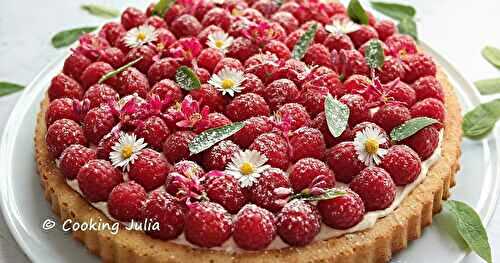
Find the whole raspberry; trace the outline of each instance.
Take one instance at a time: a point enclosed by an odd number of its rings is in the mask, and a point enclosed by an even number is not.
[[[246,93],[254,93],[258,94],[261,93],[264,88],[264,85],[262,81],[255,75],[251,73],[245,73],[245,79],[242,83],[241,85],[243,88],[243,92]]]
[[[108,134],[115,125],[117,121],[111,110],[108,105],[104,104],[99,107],[91,109],[86,115],[83,121],[83,130],[88,141],[94,144],[98,144],[101,139],[107,134]]]
[[[244,121],[245,126],[236,133],[231,137],[233,141],[241,147],[246,148],[260,135],[264,133],[271,132],[273,128],[273,124],[267,116],[259,116],[257,117],[252,117]]]
[[[417,48],[415,40],[410,36],[409,35],[399,34],[393,34],[392,36],[388,37],[385,41],[386,44],[392,52],[393,52],[395,56],[406,56],[406,54],[413,54],[417,52]]]
[[[290,80],[286,79],[280,79],[274,81],[268,85],[262,92],[263,97],[269,104],[271,110],[276,110],[284,104],[289,103],[296,102],[299,96],[299,92],[295,83]]]
[[[384,138],[385,138],[386,142],[386,143],[380,145],[380,148],[388,149],[391,145],[391,141],[389,137],[386,132],[381,127],[376,124],[372,122],[363,122],[358,124],[352,128],[352,134],[353,138],[352,139],[356,136],[358,132],[361,132],[365,130],[365,129],[369,127],[379,132],[379,135]]]
[[[169,8],[168,8],[164,15],[164,19],[167,24],[171,24],[174,19],[180,16],[189,12],[189,11],[184,5],[180,4],[174,4]]]
[[[389,207],[392,203],[396,195],[396,187],[392,179],[387,171],[379,167],[372,166],[364,169],[353,179],[349,185],[350,188],[360,196],[363,201],[367,211],[381,210]]]
[[[157,223],[159,224],[159,228],[146,231],[147,234],[155,238],[163,240],[169,240],[178,237],[182,232],[184,228],[184,208],[168,193],[157,191],[153,191],[146,201],[143,208],[143,218],[151,220],[152,224]]]
[[[286,60],[290,58],[291,56],[291,52],[288,48],[283,42],[276,40],[270,40],[264,47],[263,51],[265,52],[269,52],[275,54],[279,59]]]
[[[197,133],[200,133],[204,131],[209,129],[216,128],[228,125],[232,123],[231,120],[221,113],[217,112],[213,112],[208,114],[208,126],[201,128],[196,127],[194,131]]]
[[[114,89],[109,86],[105,84],[95,84],[88,88],[83,97],[84,99],[88,99],[90,103],[90,108],[93,108],[98,107],[102,104],[107,103],[110,101],[118,101],[119,99],[119,95]]]
[[[60,119],[69,119],[78,122],[81,120],[81,116],[77,112],[74,106],[78,101],[75,101],[69,98],[61,98],[52,101],[47,108],[45,115],[45,121],[47,126],[49,126],[56,121]]]
[[[202,20],[202,23],[203,27],[207,27],[210,25],[215,25],[221,28],[225,31],[229,29],[231,22],[231,14],[227,10],[220,8],[213,8],[205,14]]]
[[[442,86],[438,80],[435,77],[431,76],[428,76],[417,79],[412,85],[412,86],[416,93],[417,100],[422,100],[428,98],[433,98],[437,99],[441,101],[444,101],[444,91]]]
[[[163,101],[168,97],[170,97],[172,101],[170,102],[169,106],[175,104],[175,102],[179,102],[182,101],[183,95],[182,91],[180,87],[175,81],[169,79],[165,79],[160,81],[153,85],[152,89],[150,91],[150,95],[156,95]]]
[[[300,104],[296,103],[287,103],[282,106],[278,109],[277,114],[283,118],[287,118],[285,117],[289,115],[291,127],[291,131],[295,130],[303,126],[307,126],[310,123],[311,119],[305,107]]]
[[[316,74],[312,74],[311,78],[314,78],[303,85],[303,89],[308,89],[314,87],[314,88],[321,87],[326,87],[329,89],[329,93],[333,96],[339,97],[347,93],[344,88],[343,84],[338,75],[334,72],[330,72],[328,73],[322,74],[316,77],[312,77]]]
[[[79,44],[75,49],[74,47],[74,52],[80,53],[84,55],[92,61],[96,61],[100,55],[106,48],[111,47],[107,40],[94,34],[87,33],[80,36],[79,40]]]
[[[267,164],[282,169],[287,169],[289,162],[290,158],[289,153],[289,148],[288,144],[286,140],[283,136],[273,133],[265,133],[258,136],[249,147],[250,150],[255,150],[261,153],[266,156],[268,160]]]
[[[332,54],[332,58],[336,72],[339,72],[344,78],[348,78],[350,76],[354,74],[367,75],[369,74],[369,69],[365,59],[363,55],[359,51],[355,50],[340,50],[339,52],[333,51]]]
[[[234,58],[226,57],[224,58],[218,62],[214,69],[213,73],[217,73],[221,70],[225,68],[228,68],[240,71],[243,71],[244,69],[242,63],[238,60]]]
[[[387,91],[386,96],[398,102],[402,102],[405,106],[410,107],[415,103],[416,99],[416,94],[413,88],[401,81],[399,81]]]
[[[143,138],[148,145],[157,150],[162,150],[163,143],[170,134],[170,132],[165,122],[160,117],[156,116],[152,116],[147,119],[139,126],[135,129],[134,133],[139,137]]]
[[[321,87],[309,87],[301,90],[298,100],[298,102],[304,106],[307,110],[310,116],[314,117],[318,115],[319,113],[324,111],[324,100],[326,95],[330,93],[327,87],[319,86]]]
[[[276,224],[275,226],[276,218],[272,213],[264,209],[252,204],[249,204],[244,206],[234,219],[234,230],[233,237],[236,244],[241,248],[248,250],[261,250],[266,248],[274,239],[276,235]]]
[[[76,144],[87,145],[87,140],[84,135],[82,127],[72,120],[66,119],[61,119],[56,121],[48,128],[45,140],[47,145],[47,149],[53,158],[58,158],[63,151],[72,144]]]
[[[196,37],[201,31],[202,30],[202,26],[200,23],[195,17],[188,14],[185,14],[178,17],[174,20],[172,22],[170,26],[170,30],[174,33],[177,38],[188,37],[192,36]]]
[[[376,30],[372,27],[367,25],[361,25],[360,29],[355,31],[348,34],[352,41],[355,47],[358,48],[362,46],[365,43],[372,39],[376,39],[378,38],[378,34]]]
[[[392,53],[388,46],[385,43],[378,39],[373,39],[366,42],[362,45],[358,49],[360,53],[364,55],[366,52],[366,50],[369,46],[372,41],[378,42],[381,46],[383,50],[384,55],[387,56],[391,55]]]
[[[112,151],[113,151],[112,147],[117,143],[120,137],[120,133],[118,132],[111,132],[107,134],[100,140],[100,141],[96,149],[97,153],[97,158],[100,159],[109,160],[109,156]]]
[[[320,112],[316,117],[317,118],[313,119],[310,126],[317,129],[321,131],[325,140],[326,145],[329,147],[333,146],[341,142],[346,141],[353,140],[354,136],[351,129],[348,126],[346,129],[338,138],[334,138],[330,131],[329,130],[324,112]]]
[[[112,66],[107,63],[103,62],[94,62],[87,67],[82,73],[80,78],[82,86],[86,89],[95,84],[100,80],[102,76],[114,70]],[[114,87],[118,86],[118,81],[117,77],[112,77],[105,81],[105,83],[110,85]]]
[[[429,126],[422,129],[415,134],[399,143],[404,144],[412,148],[416,152],[417,152],[421,160],[424,161],[428,159],[435,151],[439,144],[439,137],[440,137],[438,129],[432,126]]]
[[[379,72],[379,78],[381,82],[385,84],[398,78],[403,79],[405,73],[404,66],[400,59],[390,56],[386,56],[384,60],[384,62]]]
[[[184,233],[187,240],[195,245],[208,248],[218,246],[224,243],[231,235],[233,226],[231,217],[223,207],[217,203],[207,202],[202,202],[200,203],[195,203],[189,206],[185,218],[185,229]]]
[[[310,46],[309,47],[306,52],[303,59],[306,64],[313,65],[319,65],[329,67],[333,67],[330,54],[328,48],[321,44],[317,43]]]
[[[289,34],[296,30],[298,28],[299,24],[298,20],[290,13],[288,12],[280,11],[275,13],[271,16],[271,20],[272,20],[280,24],[286,31]]]
[[[249,7],[249,8],[244,9],[241,14],[241,16],[246,18],[252,22],[257,23],[261,23],[259,22],[265,21],[265,19],[262,13],[259,11],[253,8]],[[255,1],[253,0],[248,0],[250,1],[246,1],[250,7]],[[242,21],[247,22],[242,19],[240,20],[237,21]]]
[[[96,151],[86,147],[78,144],[73,144],[64,150],[61,155],[60,160],[59,167],[61,171],[65,178],[70,180],[75,179],[79,170],[84,164],[93,159],[96,159]]]
[[[142,11],[136,8],[130,7],[129,7],[122,13],[121,18],[121,23],[126,30],[128,30],[134,27],[141,25],[146,21],[147,17]]]
[[[247,59],[256,54],[259,52],[259,46],[251,40],[247,38],[241,36],[236,38],[228,49],[226,55],[233,58],[237,59],[242,63],[246,61]]]
[[[410,109],[412,117],[428,117],[433,118],[441,122],[441,124],[437,125],[438,128],[442,127],[442,123],[445,121],[446,110],[444,105],[441,101],[434,98],[428,98],[418,102]]]
[[[120,85],[116,89],[118,93],[122,96],[130,95],[136,93],[141,97],[144,98],[146,97],[148,92],[150,89],[148,78],[142,73],[134,67],[129,67],[119,75],[119,79]]]
[[[259,180],[249,188],[250,194],[249,194],[251,202],[259,206],[272,212],[279,212],[284,205],[276,201],[281,197],[276,193],[275,189],[280,187],[285,188],[289,188],[291,187],[290,183],[286,174],[283,170],[276,168],[269,168],[263,172],[258,179]]]
[[[268,18],[272,16],[271,15],[277,12],[279,8],[278,4],[274,2],[270,1],[262,0],[258,0],[252,4],[252,8],[256,9],[257,10],[264,15],[264,17]]]
[[[145,22],[144,24],[146,25],[150,25],[157,29],[161,28],[165,28],[167,25],[165,21],[161,18],[158,16],[150,16]]]
[[[260,116],[267,116],[271,113],[268,105],[264,99],[260,96],[256,94],[252,93],[246,93],[237,96],[228,104],[225,111],[225,115],[233,121],[242,121],[247,119],[251,117]]]
[[[365,209],[363,201],[358,194],[350,190],[346,189],[347,194],[336,197],[332,199],[324,200],[319,201],[317,206],[318,210],[321,215],[322,221],[327,225],[335,229],[347,229],[352,227],[358,224],[363,218],[365,211]]]
[[[63,73],[76,80],[79,81],[83,71],[93,62],[82,54],[77,52],[74,52],[65,60],[63,68]]]
[[[349,110],[349,125],[353,126],[359,123],[370,119],[370,110],[367,105],[367,101],[361,95],[355,94],[346,94],[340,98],[340,102],[348,106]]]
[[[163,152],[165,156],[170,163],[175,163],[180,160],[187,159],[190,155],[188,144],[196,135],[196,134],[190,131],[179,131],[170,135],[165,141],[163,145]]]
[[[52,79],[51,83],[47,92],[50,100],[54,100],[59,98],[63,98],[82,99],[84,90],[83,89],[78,82],[63,73],[60,73]]]
[[[211,75],[209,71],[205,69],[200,67],[196,67],[194,70],[195,75],[196,74],[199,79],[201,83],[207,83],[211,77]]]
[[[417,54],[409,55],[404,59],[404,63],[406,63],[408,69],[405,74],[404,81],[408,83],[412,83],[416,80],[422,77],[427,76],[436,76],[436,65],[430,56],[425,54],[419,53]]]
[[[304,158],[296,162],[292,167],[289,173],[289,179],[291,183],[292,187],[295,192],[300,192],[305,189],[310,187],[313,181],[318,181],[317,183],[315,182],[315,187],[320,187],[324,189],[328,189],[335,186],[335,178],[334,174],[325,163],[317,159],[313,158]]]
[[[109,43],[114,44],[121,35],[126,33],[126,31],[124,27],[119,23],[115,22],[109,22],[105,24],[104,24],[100,31],[99,30],[99,35],[101,38],[105,38]]]
[[[302,200],[294,200],[289,203],[287,203],[278,215],[277,224],[277,230],[279,235],[284,242],[293,246],[304,246],[310,243],[319,232],[321,227],[320,220],[320,216],[316,208]]]
[[[348,183],[362,170],[366,167],[358,158],[358,154],[356,150],[353,142],[342,142],[329,149],[326,153],[325,157],[326,161],[330,168],[334,172],[336,180],[344,183]]]
[[[133,220],[138,221],[143,218],[142,214],[144,202],[146,201],[147,195],[145,189],[134,181],[128,181],[115,186],[109,195],[108,202],[108,210],[111,216],[115,219],[124,222],[129,222]]]
[[[417,153],[409,147],[405,145],[396,145],[389,148],[387,153],[382,160],[381,167],[385,169],[391,176],[393,180],[397,186],[403,186],[411,183],[416,180],[419,175],[421,171],[421,161]]]
[[[325,153],[326,145],[322,133],[318,129],[307,127],[301,127],[290,134],[291,161],[297,161],[303,158],[310,157],[318,159],[322,159]]]
[[[317,28],[314,40],[315,43],[323,43],[328,35],[329,34],[324,28],[323,23],[311,19],[310,21],[306,21],[306,22],[302,24],[300,28],[305,31],[307,31],[314,23],[317,27]]]
[[[180,186],[176,183],[174,179],[178,176],[182,176],[190,180],[194,178],[202,178],[205,173],[204,169],[199,165],[195,162],[187,160],[183,160],[176,163],[172,168],[170,172],[167,176],[165,183],[165,188],[168,193],[174,196],[184,195],[184,192],[179,191],[181,190]]]
[[[167,161],[161,156],[161,154],[151,149],[145,149],[138,153],[137,157],[133,163],[131,163],[129,172],[128,173],[130,179],[135,181],[144,187],[148,191],[153,190],[164,184],[167,175],[169,171],[169,165]]]
[[[254,55],[246,60],[244,64],[245,68],[245,73],[250,73],[254,74],[262,80],[266,85],[274,79],[273,77],[278,70],[279,70],[280,66],[278,58],[275,54],[269,52],[265,53],[261,53]]]
[[[207,48],[203,50],[202,50],[197,59],[198,66],[199,66],[208,70],[209,72],[213,72],[214,69],[218,62],[224,58],[224,54],[218,50],[213,48]]]
[[[228,162],[230,162],[232,157],[241,150],[240,147],[229,140],[225,140],[220,142],[208,150],[204,152],[203,157],[203,163],[204,167],[208,170],[224,170]]]
[[[387,20],[380,20],[380,21],[376,23],[374,27],[377,32],[380,39],[380,40],[384,41],[389,37],[393,35],[396,31],[396,26],[393,21]]]
[[[409,109],[405,106],[393,103],[382,105],[379,109],[373,116],[372,121],[384,129],[389,134],[392,130],[392,129],[398,126],[411,119],[411,115]]]
[[[153,64],[156,60],[154,59],[157,54],[157,52],[155,48],[148,45],[143,45],[143,46],[136,48],[131,49],[127,54],[125,58],[125,63],[129,63],[141,57],[143,58],[136,63],[134,65],[135,69],[136,68],[144,74],[147,74],[149,69]]]
[[[200,89],[192,90],[189,94],[192,98],[200,103],[200,107],[208,106],[211,111],[216,112],[224,112],[226,105],[226,98],[219,93],[212,85],[208,84],[202,84]]]
[[[98,160],[91,160],[81,167],[77,175],[77,180],[80,189],[88,201],[93,202],[107,201],[109,195],[115,186],[119,184],[123,181],[123,176],[120,171],[114,168],[109,161],[96,159]]]
[[[343,34],[329,34],[323,43],[323,45],[327,47],[330,51],[334,50],[338,51],[343,50],[349,50],[354,49],[354,45],[351,40],[347,35]]]
[[[298,29],[294,31],[287,35],[286,40],[285,38],[284,42],[290,50],[293,50],[294,47],[301,37],[305,32],[305,31],[301,29]]]
[[[195,7],[192,8],[195,9],[191,11],[196,18],[200,21],[202,20],[205,14],[216,6],[216,5],[214,2],[204,1],[203,2],[197,3]],[[225,7],[229,9],[227,10],[232,10],[228,8],[230,7]]]
[[[98,61],[106,62],[115,68],[118,68],[124,64],[125,55],[120,49],[113,47],[109,47],[104,49],[103,49],[97,60]]]
[[[366,11],[366,13],[368,17],[368,24],[373,27],[376,24],[377,20],[375,16],[370,11]]]
[[[211,26],[206,27],[199,33],[197,37],[202,45],[205,47],[208,47],[207,43],[208,39],[208,36],[213,33],[219,32],[223,33],[225,31],[220,28],[220,27],[213,25],[209,25]]]
[[[281,11],[285,11],[291,13],[299,22],[299,24],[302,24],[306,22],[311,19],[311,15],[308,9],[300,5],[296,2],[287,2],[282,5],[281,6],[279,10]]]
[[[243,190],[240,186],[238,181],[233,176],[226,174],[221,175],[209,177],[204,185],[208,198],[212,201],[217,203],[221,205],[231,214],[235,214],[247,203],[247,199]]]
[[[364,75],[354,74],[353,74],[344,81],[344,89],[349,93],[359,93],[363,94],[363,92],[367,87],[371,85],[372,82],[370,78]]]
[[[157,39],[156,48],[158,52],[164,52],[166,48],[175,43],[177,40],[174,34],[167,29],[165,28],[157,28],[156,31],[158,35]]]

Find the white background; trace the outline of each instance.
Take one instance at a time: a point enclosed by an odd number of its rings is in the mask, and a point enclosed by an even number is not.
[[[126,1],[112,0],[97,1],[71,0],[22,1],[12,0],[0,0],[0,81],[9,81],[27,85],[45,65],[61,54],[61,50],[57,50],[51,47],[50,39],[53,34],[61,30],[79,26],[86,26],[102,24],[103,20],[89,15],[79,9],[80,4],[96,3],[119,7],[126,7]],[[451,0],[415,0],[406,2],[416,7],[419,26],[419,37],[436,50],[452,63],[466,78],[472,81],[485,78],[500,77],[500,71],[487,63],[481,56],[480,52],[483,46],[488,45],[500,46],[499,20],[500,8],[500,0],[479,0],[475,1]],[[11,236],[3,220],[0,216],[0,262],[29,262]],[[494,255],[500,258],[500,209],[497,209],[495,215],[487,228]],[[0,97],[0,133],[2,133],[8,116],[18,97],[18,93],[4,97]],[[465,262],[482,262],[474,255],[469,255]],[[428,251],[425,256],[425,262],[432,262],[432,251]],[[145,7],[150,1],[135,1],[139,7]]]

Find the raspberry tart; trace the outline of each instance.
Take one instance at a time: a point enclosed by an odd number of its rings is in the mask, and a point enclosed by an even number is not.
[[[105,262],[219,262],[236,261],[385,262],[419,236],[447,197],[459,167],[461,132],[460,106],[446,76],[432,58],[421,51],[410,36],[399,34],[393,22],[376,20],[370,13],[368,24],[356,24],[350,19],[344,6],[338,3],[307,0],[278,2],[268,0],[177,1],[166,8],[153,4],[144,11],[129,7],[122,13],[120,22],[108,22],[96,33],[84,34],[65,62],[61,73],[53,78],[37,119],[35,143],[37,164],[45,196],[61,220],[71,219],[73,223],[92,220],[120,226],[120,231],[74,231],[72,235]],[[379,65],[373,65],[373,49],[383,55]]]

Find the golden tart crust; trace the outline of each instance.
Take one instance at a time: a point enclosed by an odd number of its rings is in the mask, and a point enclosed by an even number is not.
[[[450,196],[449,188],[455,185],[455,175],[459,168],[461,136],[461,120],[460,105],[451,85],[443,71],[439,69],[437,77],[444,89],[447,117],[444,126],[444,137],[442,143],[442,156],[430,169],[425,180],[412,191],[394,212],[384,218],[379,219],[373,228],[327,240],[314,242],[304,247],[291,247],[282,249],[232,254],[227,252],[194,248],[152,238],[140,231],[129,231],[122,228],[115,236],[109,231],[76,231],[72,233],[74,238],[80,241],[93,253],[100,257],[105,262],[135,263],[148,262],[279,262],[340,262],[344,263],[365,262],[387,262],[392,254],[405,248],[409,241],[419,238],[424,227],[431,224],[433,215],[441,210],[442,202]],[[112,223],[109,219],[68,186],[54,161],[50,158],[45,141],[46,127],[44,116],[48,103],[48,97],[41,104],[41,109],[37,117],[35,137],[36,161],[45,197],[50,202],[52,209],[62,221],[70,219],[74,222],[89,222],[91,218],[95,221],[100,219],[104,222]]]

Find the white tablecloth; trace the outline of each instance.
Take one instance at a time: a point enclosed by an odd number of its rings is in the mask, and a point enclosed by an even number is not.
[[[76,0],[68,1],[62,0],[34,1],[1,0],[0,5],[0,80],[6,80],[19,83],[26,84],[48,63],[60,54],[60,50],[52,48],[49,40],[52,35],[60,30],[78,26],[95,25],[101,23],[102,19],[93,17],[79,10],[79,5],[83,3],[97,3],[118,7],[126,6],[126,1],[113,0],[91,1]],[[481,78],[500,77],[500,71],[488,64],[480,55],[481,48],[488,44],[500,47],[500,35],[498,31],[498,15],[500,11],[500,1],[493,0],[462,1],[446,0],[415,0],[407,1],[416,7],[419,20],[419,34],[422,39],[455,65],[468,79],[473,81]],[[0,262],[25,262],[29,261],[19,248],[6,227],[4,220],[0,216]],[[494,256],[500,256],[500,209],[497,210],[488,228]],[[18,94],[0,97],[0,133],[3,132],[5,123],[13,106],[18,98]],[[482,262],[474,255],[469,255],[464,262]],[[132,1],[135,5],[145,6],[151,1]],[[429,258],[426,262],[431,262]]]

